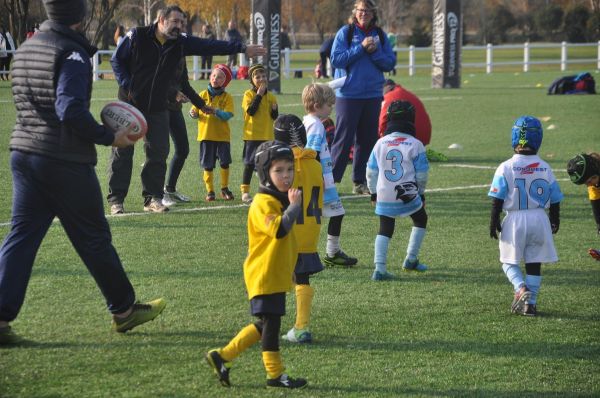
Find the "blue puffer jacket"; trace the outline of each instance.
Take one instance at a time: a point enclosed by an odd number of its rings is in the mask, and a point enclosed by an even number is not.
[[[331,64],[336,69],[335,74],[336,78],[347,76],[344,86],[336,91],[336,97],[363,99],[383,97],[384,73],[392,70],[396,62],[396,57],[385,34],[383,43],[378,43],[377,50],[371,54],[367,53],[363,48],[361,43],[366,36],[374,36],[376,41],[380,40],[376,29],[372,29],[366,33],[355,24],[351,45],[349,47],[347,38],[349,26],[345,25],[337,32],[334,42],[331,55]]]

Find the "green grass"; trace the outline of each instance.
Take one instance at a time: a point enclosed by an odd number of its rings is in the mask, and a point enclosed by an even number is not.
[[[379,222],[366,198],[347,197],[342,239],[344,249],[361,260],[355,269],[327,269],[311,280],[316,292],[311,326],[316,342],[309,346],[281,345],[284,361],[291,374],[308,378],[310,386],[294,395],[311,397],[468,396],[501,397],[583,397],[600,395],[600,265],[586,254],[587,247],[600,246],[585,189],[566,181],[565,164],[576,152],[599,150],[600,96],[547,96],[544,89],[562,72],[467,74],[460,90],[431,90],[429,76],[397,79],[423,99],[434,124],[431,147],[449,155],[449,163],[432,163],[427,204],[430,223],[420,258],[431,268],[424,276],[399,272],[411,226],[409,220],[399,220],[390,246],[389,269],[401,277],[398,281],[382,283],[371,282],[373,245]],[[234,80],[228,89],[234,96],[237,114],[232,122],[234,163],[231,168],[231,187],[238,200],[204,204],[195,125],[188,119],[191,153],[177,187],[194,201],[166,215],[143,215],[139,174],[144,157],[141,143],[137,144],[131,190],[124,206],[136,216],[109,218],[114,242],[140,299],[165,297],[169,304],[160,318],[125,335],[112,334],[103,298],[57,222],[52,226],[39,252],[23,309],[13,325],[16,331],[35,343],[27,346],[0,350],[0,397],[177,397],[266,396],[259,346],[251,348],[235,362],[231,377],[234,387],[228,391],[220,386],[202,359],[206,350],[223,345],[242,327],[250,321],[241,268],[247,249],[245,222],[247,207],[241,206],[238,187],[241,179],[241,95],[249,83]],[[565,196],[561,211],[561,228],[555,239],[560,262],[542,267],[543,283],[539,301],[540,316],[534,320],[510,315],[511,289],[499,265],[497,243],[488,237],[490,202],[486,195],[496,165],[511,156],[510,130],[513,120],[525,113],[547,118],[541,154],[553,167]],[[0,127],[4,133],[0,145],[0,194],[6,204],[0,207],[0,235],[9,231],[11,184],[7,147],[15,116],[8,82],[0,82]],[[302,114],[300,92],[309,79],[283,80],[283,94],[278,96],[281,111]],[[117,94],[114,81],[101,81],[94,85],[93,113],[97,116],[102,105]],[[105,192],[108,147],[99,149],[98,177]],[[293,325],[294,299],[288,298],[288,316],[283,318],[282,333]],[[339,188],[343,196],[350,196],[349,170]],[[462,144],[463,150],[446,149],[452,143]],[[206,82],[192,82],[199,90]],[[488,168],[463,168],[458,165],[480,166]],[[321,248],[326,237],[322,230]]]

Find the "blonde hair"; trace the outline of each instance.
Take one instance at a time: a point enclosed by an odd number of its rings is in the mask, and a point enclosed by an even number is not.
[[[306,86],[303,90],[302,95],[302,101],[306,112],[309,113],[314,111],[317,106],[320,107],[326,104],[332,105],[335,104],[335,94],[332,88],[325,84],[315,83],[311,83]]]

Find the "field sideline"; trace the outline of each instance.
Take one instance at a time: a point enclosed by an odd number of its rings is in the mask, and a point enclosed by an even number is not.
[[[519,73],[463,74],[463,88],[456,90],[431,90],[429,77],[399,77],[395,80],[421,96],[432,118],[433,130],[431,147],[448,155],[449,163],[432,163],[427,194],[429,224],[420,259],[431,268],[424,276],[400,272],[411,224],[409,220],[399,220],[390,245],[389,270],[400,278],[383,284],[371,281],[374,239],[379,224],[367,197],[352,196],[349,168],[339,188],[347,212],[342,229],[342,248],[361,260],[354,269],[329,268],[310,280],[316,292],[311,327],[316,342],[304,347],[281,342],[283,360],[291,375],[308,378],[309,386],[292,394],[301,397],[589,397],[600,396],[600,264],[586,254],[587,248],[600,246],[585,188],[571,184],[564,170],[568,159],[578,152],[600,150],[600,96],[547,96],[545,90],[554,78],[580,71]],[[249,83],[235,80],[229,86],[238,113],[232,120],[232,145],[231,188],[237,200],[205,203],[194,121],[186,118],[191,151],[177,187],[194,200],[168,214],[143,214],[139,174],[143,160],[142,144],[137,144],[131,188],[125,206],[131,216],[108,217],[116,247],[141,301],[164,296],[168,306],[158,319],[125,335],[113,334],[101,295],[58,223],[53,224],[38,253],[24,307],[13,325],[16,331],[33,342],[23,347],[0,350],[0,397],[265,397],[265,375],[257,345],[236,360],[231,373],[232,389],[222,388],[203,360],[206,350],[225,344],[239,329],[251,321],[241,270],[247,248],[245,224],[247,209],[238,198],[241,175],[241,96]],[[511,156],[510,129],[514,120],[524,113],[543,118],[545,133],[540,155],[552,165],[565,197],[561,207],[561,226],[555,240],[560,262],[542,266],[543,282],[538,305],[540,316],[532,320],[509,314],[512,291],[500,267],[497,242],[488,237],[490,202],[486,193],[497,164]],[[8,144],[15,118],[10,83],[0,81],[0,195],[5,204],[0,207],[0,238],[8,233],[12,192]],[[309,79],[283,80],[281,94],[277,96],[281,112],[303,113],[299,94]],[[98,117],[102,105],[116,96],[115,81],[95,82],[92,112]],[[106,171],[109,148],[99,147],[97,172],[103,192],[107,192]],[[282,319],[282,333],[293,325],[295,298],[288,296],[288,315]],[[207,81],[195,81],[191,85],[200,91]],[[323,227],[320,246],[324,248],[326,231]],[[460,144],[461,150],[447,149],[453,143]],[[252,178],[252,192],[256,192],[257,178]],[[269,396],[288,395],[270,391]]]

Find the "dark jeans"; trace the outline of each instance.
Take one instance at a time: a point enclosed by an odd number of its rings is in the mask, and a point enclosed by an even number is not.
[[[333,164],[333,176],[335,182],[341,182],[349,157],[350,149],[354,144],[352,180],[356,183],[366,183],[366,164],[373,148],[378,138],[378,124],[382,98],[352,99],[337,97],[336,102],[336,129],[331,148],[331,152]]]
[[[207,69],[210,71],[208,72],[203,72],[202,71],[200,79],[204,79],[206,75],[207,80],[211,74],[210,70],[213,68],[212,67],[213,56],[201,56],[201,69]]]
[[[10,322],[16,318],[23,304],[34,261],[38,250],[54,218],[58,217],[73,246],[95,280],[106,300],[110,313],[121,313],[128,309],[135,301],[135,294],[116,251],[111,242],[111,233],[104,213],[101,190],[93,165],[54,160],[43,156],[14,151],[11,154],[11,166],[13,177],[13,193],[12,226],[0,249],[0,320]]]
[[[167,166],[166,162],[169,151],[169,112],[165,110],[154,113],[144,113],[148,126],[148,131],[144,140],[144,147],[146,158],[141,172],[142,188],[142,194],[146,205],[153,198],[159,200],[163,198],[163,191]],[[134,146],[124,148],[112,148],[108,169],[109,191],[107,197],[109,204],[123,203],[128,193],[132,173]]]
[[[181,110],[169,110],[169,118],[170,136],[173,141],[174,151],[173,156],[170,162],[169,172],[168,172],[165,186],[169,192],[175,192],[178,179],[190,150],[185,121]]]

